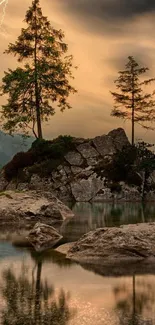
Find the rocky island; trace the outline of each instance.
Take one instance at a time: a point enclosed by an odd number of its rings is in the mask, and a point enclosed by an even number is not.
[[[110,131],[107,135],[98,136],[92,139],[87,139],[75,138],[68,136],[61,136],[56,139],[51,141],[37,140],[33,143],[31,148],[25,153],[18,153],[3,169],[0,176],[0,191],[9,190],[27,191],[32,190],[42,190],[50,192],[63,201],[75,201],[79,202],[100,201],[141,201],[143,196],[143,174],[136,165],[136,160],[132,151],[132,147],[123,129],[120,128]],[[155,200],[154,188],[155,184],[154,173],[152,172],[148,180],[145,196],[145,200]]]

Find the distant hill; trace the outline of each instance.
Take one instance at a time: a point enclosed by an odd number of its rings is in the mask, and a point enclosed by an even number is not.
[[[11,160],[14,155],[18,152],[22,151],[26,151],[30,148],[32,143],[34,140],[34,138],[32,137],[27,138],[23,138],[22,135],[17,135],[11,136],[1,131],[0,132],[0,168],[2,167]]]

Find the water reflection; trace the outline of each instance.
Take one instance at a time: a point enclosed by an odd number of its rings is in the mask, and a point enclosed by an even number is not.
[[[1,324],[6,325],[45,325],[49,324],[56,325],[67,325],[69,321],[73,318],[75,312],[69,307],[69,303],[70,295],[62,289],[56,294],[55,290],[53,285],[49,285],[45,278],[42,282],[42,273],[43,261],[41,255],[37,255],[32,253],[32,257],[35,261],[35,266],[32,271],[31,277],[28,276],[28,268],[25,262],[22,266],[19,276],[16,276],[14,271],[9,267],[4,271],[3,270],[2,279],[3,283],[2,288],[2,297],[4,300],[5,306],[1,313]]]
[[[113,290],[116,302],[116,309],[119,313],[119,315],[120,325],[152,325],[153,323],[153,318],[148,316],[151,314],[151,313],[155,298],[155,292],[154,288],[151,284],[150,282],[145,282],[144,279],[136,281],[136,275],[133,275],[132,280],[132,289],[131,291],[131,286],[127,285],[123,285],[115,286]]]
[[[155,221],[155,203],[142,204],[137,202],[133,203],[134,202],[114,203],[98,203],[100,202],[87,203],[81,202],[74,205],[70,206],[75,214],[76,217],[66,221],[63,225],[62,230],[62,234],[66,236],[68,241],[73,241],[78,239],[82,235],[90,231],[91,230],[95,230],[96,228],[105,227],[119,226],[123,224],[128,224],[146,222],[151,222]]]

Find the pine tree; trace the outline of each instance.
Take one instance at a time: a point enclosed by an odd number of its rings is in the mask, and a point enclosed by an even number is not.
[[[111,92],[112,95],[116,104],[115,104],[111,114],[113,116],[121,118],[125,120],[131,120],[132,126],[132,145],[134,145],[135,137],[135,123],[137,123],[144,127],[144,128],[151,129],[151,127],[146,126],[146,122],[152,122],[155,118],[155,106],[154,93],[145,93],[143,86],[150,84],[155,79],[151,79],[143,81],[141,80],[141,76],[149,70],[147,67],[140,67],[139,65],[132,56],[128,56],[128,61],[125,67],[125,71],[119,71],[119,76],[117,80],[115,80],[116,88],[119,89],[119,92]]]
[[[2,80],[1,95],[8,95],[8,100],[7,104],[2,106],[2,116],[4,119],[4,129],[9,131],[11,133],[21,129],[26,133],[30,127],[37,138],[42,138],[42,122],[47,120],[54,114],[56,105],[60,108],[61,111],[70,107],[68,100],[70,93],[75,93],[76,91],[70,84],[70,79],[73,78],[72,71],[73,63],[73,58],[71,55],[67,55],[68,47],[64,40],[64,34],[61,30],[57,30],[53,28],[47,18],[43,16],[39,1],[40,0],[33,0],[31,7],[28,10],[24,21],[27,25],[27,28],[23,28],[15,44],[10,43],[7,50],[3,53],[11,54],[10,53],[17,57],[22,66],[14,70],[9,69],[5,74]],[[37,124],[37,131],[34,130]]]

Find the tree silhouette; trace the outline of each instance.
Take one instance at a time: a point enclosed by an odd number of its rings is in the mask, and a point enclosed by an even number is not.
[[[64,40],[64,34],[61,30],[57,30],[53,28],[47,18],[43,14],[38,0],[33,0],[31,6],[26,13],[25,22],[27,24],[27,28],[23,28],[20,35],[14,45],[11,43],[5,53],[17,56],[19,62],[22,62],[22,67],[18,67],[14,70],[9,69],[5,74],[2,80],[1,95],[8,95],[8,103],[2,106],[2,115],[4,119],[4,129],[13,132],[21,129],[23,132],[27,133],[28,127],[32,129],[35,136],[42,139],[42,121],[47,121],[51,115],[53,115],[55,111],[55,105],[58,105],[62,111],[67,108],[70,108],[68,101],[69,94],[77,92],[70,84],[70,79],[73,78],[72,73],[72,61],[73,57],[71,55],[67,55],[68,47]],[[37,123],[37,131],[35,128]]]
[[[132,56],[128,56],[128,61],[125,67],[125,71],[119,71],[119,77],[115,81],[116,87],[120,92],[111,92],[115,102],[116,103],[112,111],[111,115],[117,117],[121,118],[125,120],[131,120],[132,126],[132,145],[134,145],[135,133],[135,123],[139,124],[146,128],[148,128],[144,122],[152,122],[155,117],[155,106],[154,93],[145,93],[142,87],[152,82],[155,79],[146,80],[142,82],[141,80],[141,76],[146,73],[149,69],[146,67],[140,67],[139,65]]]

